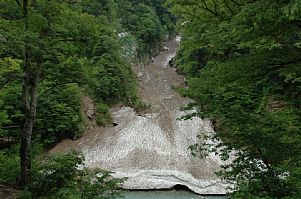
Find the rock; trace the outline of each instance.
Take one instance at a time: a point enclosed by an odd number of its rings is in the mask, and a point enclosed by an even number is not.
[[[178,186],[183,186],[198,194],[207,195],[205,194],[215,195],[226,194],[226,189],[228,185],[227,184],[217,180],[203,179],[198,179],[194,178],[191,174],[187,173],[182,173],[178,171],[174,170],[153,170],[125,171],[119,170],[121,171],[115,171],[116,173],[112,175],[117,178],[121,178],[126,177],[128,178],[123,187],[124,189],[135,190],[143,190],[148,189],[152,190],[159,189],[172,189]]]
[[[87,118],[92,121],[93,119],[94,121],[95,113],[95,105],[93,101],[89,96],[85,96],[84,98],[83,96],[83,111],[84,111]]]
[[[173,58],[169,60],[169,66],[171,67],[175,67],[175,62],[174,58]]]
[[[89,120],[93,120],[95,115],[95,113],[94,109],[91,109],[86,112],[86,116]]]

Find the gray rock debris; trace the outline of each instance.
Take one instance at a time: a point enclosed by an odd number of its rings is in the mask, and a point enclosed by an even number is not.
[[[104,128],[98,127],[93,128],[74,144],[67,142],[63,145],[57,147],[58,149],[65,148],[72,146],[82,150],[86,160],[85,165],[90,168],[101,168],[114,171],[114,177],[129,177],[123,187],[127,189],[162,189],[171,188],[177,185],[182,185],[186,186],[193,191],[200,194],[225,194],[227,185],[216,176],[215,173],[223,163],[218,156],[213,153],[204,158],[197,158],[192,156],[188,148],[191,144],[205,142],[197,138],[197,135],[202,134],[212,133],[213,131],[210,121],[194,117],[189,120],[182,121],[178,119],[189,112],[180,112],[180,107],[192,101],[182,97],[172,89],[170,89],[170,85],[180,85],[185,86],[184,77],[177,74],[173,68],[166,66],[171,58],[175,56],[177,44],[176,40],[164,43],[169,50],[158,55],[150,65],[145,66],[139,65],[133,68],[140,80],[139,87],[140,96],[151,108],[146,111],[142,114],[137,114],[132,108],[126,107],[116,108],[112,110],[113,123],[119,124],[117,126]]]

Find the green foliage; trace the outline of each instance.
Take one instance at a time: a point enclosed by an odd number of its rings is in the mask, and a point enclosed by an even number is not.
[[[0,184],[13,185],[14,185],[19,175],[19,167],[18,169],[19,163],[19,158],[17,154],[11,151],[5,150],[1,150],[0,153]]]
[[[137,83],[131,68],[131,63],[139,57],[147,57],[159,50],[159,44],[165,34],[172,34],[174,20],[162,4],[166,1],[145,1],[141,2],[128,0],[120,1],[109,0],[55,1],[42,0],[28,1],[28,20],[22,12],[22,1],[8,0],[0,0],[0,7],[0,140],[14,140],[8,145],[13,148],[19,147],[17,143],[26,118],[24,105],[22,97],[22,84],[26,74],[29,79],[29,93],[33,91],[36,84],[38,93],[37,111],[33,127],[33,145],[38,151],[33,152],[34,156],[65,138],[77,138],[83,131],[84,119],[81,112],[81,100],[84,95],[90,95],[96,100],[96,121],[102,125],[110,121],[109,106],[119,103],[131,106],[139,110],[145,106],[139,99],[137,92]],[[74,168],[83,162],[72,155],[62,157],[47,157],[44,161],[40,162],[34,173],[32,184],[28,188],[28,192],[24,192],[23,197],[47,198],[110,198],[115,192],[106,191],[114,188],[121,181],[107,180],[111,176],[108,172],[96,178],[93,171],[79,171]],[[1,170],[9,173],[3,173],[0,183],[9,184],[16,180],[18,159],[10,147],[0,155]],[[32,101],[30,93],[26,100]],[[117,33],[125,33],[124,37]],[[0,147],[7,148],[6,144]]]
[[[20,126],[23,118],[21,111],[21,105],[20,101],[21,95],[20,96],[21,73],[20,68],[21,60],[13,59],[9,57],[5,57],[0,60],[0,65],[4,67],[0,67],[0,86],[1,84],[0,91],[0,138],[6,138],[17,137],[19,133]]]
[[[119,52],[123,59],[125,59],[130,63],[134,63],[138,62],[137,57],[138,59],[137,50],[137,39],[133,35],[125,33],[121,33],[118,35],[121,35],[120,38],[119,39],[121,46],[121,48],[119,48]],[[123,37],[122,34],[123,34],[124,34]]]
[[[86,12],[103,20],[104,18],[104,22],[108,23],[110,22],[112,23],[116,22],[117,14],[117,10],[118,12],[117,6],[114,0],[107,0],[103,1],[95,0],[85,0],[83,1],[82,2],[83,10]]]
[[[4,126],[11,123],[11,122],[8,118],[7,112],[4,110],[3,109],[0,113],[0,136],[3,137],[4,137],[4,133],[5,131],[3,130],[3,126]],[[0,101],[0,107],[4,106],[3,105],[3,101]]]
[[[38,109],[36,123],[36,131],[40,133],[37,139],[48,147],[57,142],[63,139],[67,138],[72,139],[80,136],[82,132],[83,117],[81,111],[81,97],[82,95],[77,85],[72,84],[54,88],[46,95],[40,95],[40,109]]]
[[[121,56],[120,53],[118,40],[110,30],[106,30],[105,35],[100,36],[98,44],[95,47],[93,52],[94,56],[91,68],[92,68],[92,72],[90,74],[90,83],[97,101],[106,103],[110,104],[114,104],[118,102],[133,106],[136,102],[138,100],[136,88],[136,81],[134,75],[132,71],[129,63],[125,61],[125,57]],[[105,122],[108,119],[103,118]]]
[[[162,36],[162,28],[159,19],[152,8],[143,4],[137,4],[132,8],[131,16],[130,14],[129,18],[123,18],[127,20],[125,23],[128,25],[129,30],[133,32],[134,35],[137,35],[139,48],[138,49],[138,56],[142,56],[146,54],[153,54],[152,50],[158,48],[156,45],[158,45],[161,40]]]
[[[182,44],[179,50],[178,50],[176,62],[177,70],[177,72],[181,73],[188,76],[197,76],[200,70],[203,68],[205,60],[201,60],[205,57],[201,49],[197,48],[198,49],[191,48],[193,47],[185,46],[186,45],[190,45],[183,41],[182,40]]]
[[[167,36],[174,34],[174,26],[175,20],[172,16],[167,10],[165,6],[164,7],[165,0],[149,1],[142,1],[124,0],[122,1],[118,1],[120,10],[119,16],[121,19],[121,23],[125,28],[128,31],[136,37],[138,44],[137,52],[139,58],[145,61],[158,52],[160,48],[160,42]]]
[[[94,61],[97,62],[101,56],[105,54],[105,53],[109,54],[113,54],[117,56],[116,53],[119,51],[117,51],[120,46],[118,46],[118,41],[115,35],[115,37],[114,38],[114,34],[108,30],[106,30],[105,34],[100,36],[97,44],[94,49],[93,56],[94,54]]]
[[[107,105],[103,103],[97,103],[96,106],[96,110],[95,117],[96,121],[99,126],[103,126],[109,123],[112,119],[109,111],[110,107]]]
[[[0,60],[0,65],[2,66],[0,69],[0,82],[1,88],[5,87],[8,84],[18,80],[19,78],[20,80],[21,73],[20,66],[22,61],[17,59],[13,59],[10,57],[4,57],[4,58]]]
[[[134,1],[117,2],[113,0],[106,1],[86,0],[72,4],[65,1],[51,1],[39,0],[29,6],[29,13],[28,44],[31,64],[32,76],[37,72],[37,64],[41,63],[41,79],[39,85],[39,102],[36,125],[34,129],[35,141],[41,140],[47,147],[64,138],[73,138],[81,133],[83,121],[80,111],[81,88],[83,88],[100,103],[113,104],[121,102],[134,107],[143,107],[137,95],[136,82],[129,62],[136,59],[138,51],[144,55],[148,54],[158,47],[164,31],[161,26],[171,22],[171,15],[163,6],[163,1],[151,2],[147,1],[138,3]],[[1,19],[0,28],[1,55],[0,84],[0,98],[1,136],[12,137],[18,137],[23,123],[21,96],[22,80],[23,76],[21,67],[23,58],[24,26],[21,11],[16,1],[12,0],[2,0],[1,5]],[[126,37],[118,37],[116,31],[130,31]],[[165,16],[164,22],[159,20],[160,15]],[[104,114],[103,122],[109,120]],[[171,23],[168,30],[171,31]]]
[[[188,1],[182,2],[170,0],[172,11],[180,17],[178,27],[181,31],[183,39],[176,63],[179,70],[188,76],[189,89],[183,90],[183,94],[194,99],[195,103],[190,106],[196,106],[200,116],[214,118],[216,133],[213,139],[222,139],[223,143],[219,145],[223,151],[223,158],[227,158],[231,150],[236,150],[236,158],[231,164],[225,165],[220,173],[225,179],[236,183],[232,198],[298,198],[300,194],[300,183],[301,179],[299,174],[301,155],[301,115],[300,106],[301,98],[300,68],[301,62],[300,58],[301,52],[298,46],[300,39],[300,15],[295,13],[301,8],[299,1],[277,1],[271,0],[249,1],[224,1],[220,0]]]
[[[34,172],[31,184],[29,185],[21,198],[63,198],[67,199],[80,198],[99,198],[103,199],[110,198],[118,198],[119,192],[115,190],[123,183],[123,179],[113,179],[110,172],[103,171],[98,169],[90,170],[83,168],[83,163],[84,159],[79,153],[74,152],[63,155],[59,154],[49,155],[37,162],[33,171]]]
[[[97,72],[96,76],[99,82],[98,83],[98,88],[96,88],[96,95],[98,98],[110,103],[115,103],[113,102],[119,101],[124,97],[126,96],[126,90],[128,89],[127,84],[128,79],[125,79],[131,75],[127,74],[131,71],[129,67],[124,67],[124,63],[117,57],[111,54],[105,54],[104,53],[96,64],[98,68],[98,72]]]

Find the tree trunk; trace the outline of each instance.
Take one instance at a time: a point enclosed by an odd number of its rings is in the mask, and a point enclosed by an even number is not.
[[[27,80],[27,75],[24,76],[23,91],[24,96],[23,97],[25,120],[23,128],[21,133],[20,154],[21,173],[20,182],[20,186],[23,187],[27,185],[30,179],[31,165],[31,140],[33,128],[35,120],[38,100],[38,86],[40,78],[41,66],[40,62],[39,64],[38,62],[37,67],[34,75],[34,79],[32,80],[33,81]]]
[[[28,0],[22,0],[22,9],[24,20],[25,29],[24,34],[25,34],[24,41],[24,53],[23,70],[24,74],[22,92],[22,98],[24,118],[24,123],[23,128],[21,132],[20,138],[20,163],[21,175],[19,180],[19,184],[22,188],[28,184],[30,178],[31,164],[31,158],[30,154],[31,144],[31,137],[33,125],[34,116],[32,107],[33,101],[32,95],[36,92],[36,87],[35,89],[31,88],[30,77],[31,76],[30,72],[29,43],[28,33],[29,29],[28,20]]]
[[[23,187],[27,185],[30,179],[31,163],[31,150],[30,152],[31,146],[31,137],[34,119],[33,120],[32,111],[30,110],[25,110],[25,120],[23,129],[21,133],[20,153],[20,161],[21,171],[20,182],[19,182],[21,187]]]

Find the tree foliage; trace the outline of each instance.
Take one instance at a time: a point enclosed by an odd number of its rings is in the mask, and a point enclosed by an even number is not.
[[[117,198],[120,194],[120,192],[115,190],[120,186],[124,179],[113,179],[110,172],[100,170],[100,169],[91,170],[83,169],[79,169],[79,167],[83,167],[84,158],[79,154],[75,152],[67,154],[59,154],[47,156],[37,162],[35,167],[34,167],[32,180],[25,192],[24,190],[20,198],[51,198],[78,199],[82,198],[101,199],[110,199]]]
[[[138,60],[137,51],[144,56],[154,53],[162,38],[163,32],[171,32],[173,24],[166,25],[170,15],[161,3],[139,2],[128,0],[122,2],[111,0],[54,1],[40,0],[0,0],[0,122],[0,142],[1,148],[8,148],[0,155],[1,169],[5,167],[5,158],[10,160],[6,170],[11,171],[10,165],[20,162],[14,149],[18,146],[18,139],[27,140],[26,158],[21,157],[21,164],[24,159],[30,161],[31,153],[37,155],[41,150],[30,152],[31,146],[31,137],[33,141],[33,149],[40,148],[46,149],[63,139],[68,138],[74,139],[83,133],[85,123],[81,107],[81,100],[84,95],[90,95],[97,105],[96,115],[98,122],[103,125],[110,120],[109,107],[117,102],[139,108],[142,104],[137,95],[136,80],[131,68],[132,60]],[[128,19],[132,11],[129,5],[133,5],[140,10],[134,10],[136,18],[142,21],[135,20],[126,21],[122,19]],[[10,184],[15,175],[11,177],[4,175],[0,179],[1,183]],[[165,21],[161,21],[157,15],[165,13]],[[30,170],[30,163],[28,163],[28,170]],[[132,55],[130,60],[128,54]]]
[[[149,55],[153,55],[157,53],[160,49],[160,42],[167,37],[174,34],[174,27],[175,19],[167,10],[164,5],[165,1],[166,0],[148,1],[123,0],[118,2],[121,8],[122,7],[120,15],[121,21],[126,30],[130,32],[136,36],[138,44],[138,56],[143,59],[149,59]]]
[[[299,44],[301,40],[300,15],[301,6],[300,1],[266,0],[251,1],[239,0],[222,0],[182,1],[170,0],[172,12],[180,18],[178,26],[183,38],[176,62],[178,69],[189,77],[189,88],[182,92],[186,95],[193,98],[201,116],[214,118],[216,131],[215,139],[222,139],[223,143],[219,145],[226,156],[229,151],[236,150],[236,159],[230,164],[225,166],[221,173],[224,178],[232,182],[236,182],[233,197],[238,198],[296,198],[300,197],[301,125],[301,113],[300,109],[301,95],[301,61],[300,57],[301,53]]]

